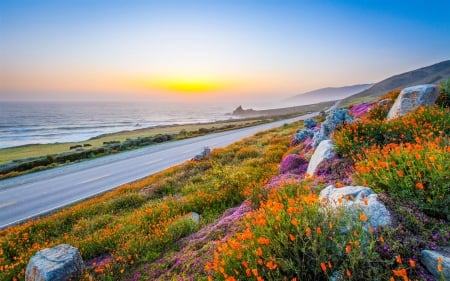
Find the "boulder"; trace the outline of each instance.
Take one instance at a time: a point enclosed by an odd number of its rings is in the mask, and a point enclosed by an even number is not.
[[[309,129],[310,129],[316,126],[317,125],[317,121],[316,121],[313,119],[308,119],[304,120],[304,126]]]
[[[377,195],[370,188],[361,186],[346,186],[341,188],[337,188],[332,184],[321,191],[319,197],[319,202],[322,202],[327,207],[334,209],[341,208],[341,207],[352,211],[355,215],[359,215],[361,210],[366,215],[367,219],[365,223],[376,229],[377,228],[391,224],[391,218],[390,214],[384,205],[377,199]]]
[[[201,153],[196,155],[197,156],[194,156],[193,160],[199,161],[201,160],[208,159],[210,157],[211,153],[211,152],[210,148],[206,147],[204,147]]]
[[[426,105],[430,106],[434,105],[435,102],[439,95],[439,91],[436,85],[432,84],[426,84],[424,85],[420,85],[403,89],[395,101],[390,110],[387,116],[388,121],[389,120],[396,117],[405,115],[420,106]]]
[[[200,219],[200,215],[199,214],[195,212],[192,212],[188,214],[188,218],[193,219],[191,220],[195,223],[199,223]]]
[[[421,261],[425,266],[430,273],[437,279],[435,280],[440,280],[441,274],[438,270],[438,263],[442,269],[442,273],[445,280],[450,280],[450,248],[445,248],[439,251],[427,250],[423,250],[421,253]],[[438,262],[440,258],[441,262]]]
[[[84,264],[78,249],[72,246],[63,244],[50,248],[46,248],[36,253],[30,260],[27,266],[25,274],[25,281],[58,281],[75,280],[81,277],[84,270]]]
[[[313,176],[319,164],[326,159],[329,159],[336,155],[335,154],[332,149],[333,149],[333,144],[331,140],[322,140],[314,152],[308,165],[307,171],[306,172],[309,176]]]
[[[294,135],[294,139],[295,139],[297,143],[301,142],[307,138],[310,137],[311,139],[314,135],[314,131],[310,129],[303,129],[299,131]]]
[[[391,99],[384,99],[380,101],[379,101],[377,105],[379,106],[383,106],[390,103],[388,102],[391,102]]]
[[[338,109],[336,110],[332,110],[326,118],[326,120],[322,123],[320,132],[323,136],[328,137],[336,130],[337,126],[347,123],[353,122],[353,119],[349,113],[349,109]]]

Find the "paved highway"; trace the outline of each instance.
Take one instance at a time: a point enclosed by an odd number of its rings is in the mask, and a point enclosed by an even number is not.
[[[201,151],[203,147],[216,148],[226,146],[243,138],[254,134],[259,131],[275,128],[284,124],[313,117],[318,113],[312,113],[299,117],[226,132],[212,134],[200,137],[164,143],[147,147],[61,167],[4,180],[0,180],[0,229],[4,228],[53,211],[73,203],[113,189],[123,184],[131,182],[163,170],[192,158]]]

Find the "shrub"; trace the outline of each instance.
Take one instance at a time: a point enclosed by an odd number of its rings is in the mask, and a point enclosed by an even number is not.
[[[360,222],[349,223],[349,217],[343,213],[326,212],[320,211],[317,197],[304,182],[297,185],[293,184],[288,184],[278,189],[272,189],[265,201],[261,203],[260,208],[248,214],[242,224],[244,230],[217,243],[217,247],[212,261],[206,263],[205,270],[218,280],[330,280],[331,276],[350,279],[355,275],[356,280],[371,280],[375,277],[379,280],[389,280],[389,263],[382,262],[374,247],[378,236],[364,231]]]
[[[305,174],[307,169],[308,163],[309,162],[299,155],[295,154],[291,154],[286,156],[280,164],[280,174],[291,173],[301,175],[301,174]]]
[[[441,107],[449,108],[450,106],[450,76],[448,79],[440,84],[440,93],[436,102],[437,105]]]
[[[259,153],[257,149],[253,147],[243,147],[236,153],[236,157],[241,160],[249,158],[253,158],[258,157]]]
[[[438,137],[435,141],[422,141],[418,138],[415,144],[406,143],[404,144],[390,144],[382,148],[374,148],[364,151],[365,159],[361,159],[355,166],[358,173],[355,176],[356,180],[363,185],[370,186],[380,192],[386,192],[392,196],[406,200],[410,200],[416,203],[427,212],[435,216],[445,218],[450,221],[450,176],[447,169],[450,167],[450,147],[448,141]]]
[[[446,136],[450,135],[450,111],[446,109],[430,107],[419,107],[418,109],[406,115],[388,121],[384,120],[363,120],[347,124],[334,133],[333,140],[336,145],[336,152],[342,156],[355,156],[362,153],[364,149],[370,148],[374,146],[382,147],[391,143],[400,143],[404,142],[415,143],[417,139],[431,139],[438,136]]]

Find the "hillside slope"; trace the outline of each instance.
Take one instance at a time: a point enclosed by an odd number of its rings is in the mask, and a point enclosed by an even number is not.
[[[327,101],[337,100],[345,98],[354,94],[358,93],[371,87],[374,84],[359,84],[355,85],[340,87],[330,87],[322,88],[296,95],[285,100],[292,103],[307,104],[307,103]]]
[[[391,91],[398,88],[402,88],[422,84],[437,83],[442,81],[449,77],[450,77],[450,59],[436,64],[400,74],[390,77],[375,84],[371,87],[361,92],[344,99],[342,103],[343,105],[362,99],[373,99],[382,95],[387,92]]]

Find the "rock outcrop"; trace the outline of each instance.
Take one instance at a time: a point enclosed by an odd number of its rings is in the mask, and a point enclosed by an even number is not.
[[[84,264],[78,249],[72,246],[63,244],[50,248],[46,248],[36,253],[30,260],[27,266],[25,276],[25,281],[56,281],[77,280],[82,274],[84,270]]]
[[[210,157],[211,153],[211,152],[210,148],[206,147],[205,147],[200,154],[198,154],[195,156],[194,156],[193,160],[199,161],[201,160],[208,159]]]
[[[441,274],[442,273],[438,271],[441,270],[445,280],[450,280],[450,248],[446,248],[443,250],[438,251],[426,250],[421,251],[421,261],[425,266],[430,273],[437,279],[435,280],[440,280]]]
[[[370,188],[361,186],[346,186],[341,188],[337,188],[332,184],[321,191],[319,197],[319,202],[324,203],[326,207],[330,207],[334,209],[341,208],[348,209],[356,215],[361,211],[366,215],[367,219],[366,223],[375,229],[384,226],[391,224],[391,218],[390,214],[384,205],[377,199],[377,195]]]
[[[324,140],[320,142],[311,158],[306,172],[308,176],[313,176],[319,164],[326,159],[329,159],[336,155],[335,154],[332,149],[333,149],[333,144],[331,140]]]
[[[424,85],[420,85],[403,89],[395,101],[388,114],[387,117],[388,120],[399,116],[402,116],[410,112],[420,106],[426,105],[430,106],[434,105],[435,102],[439,95],[439,91],[436,85],[432,84],[426,84]]]

